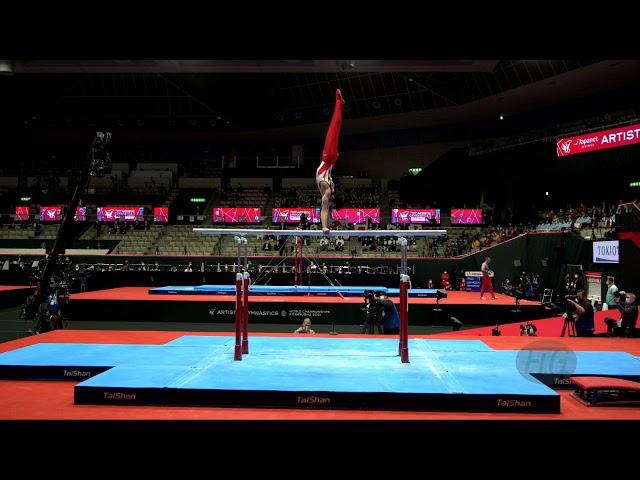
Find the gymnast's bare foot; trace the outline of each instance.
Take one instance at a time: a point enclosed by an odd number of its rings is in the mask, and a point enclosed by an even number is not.
[[[342,90],[338,89],[336,91],[336,101],[340,101],[343,105],[346,103],[341,93],[341,91]]]
[[[330,229],[325,227],[324,228],[323,226],[322,231],[324,235],[329,235],[330,231]]]

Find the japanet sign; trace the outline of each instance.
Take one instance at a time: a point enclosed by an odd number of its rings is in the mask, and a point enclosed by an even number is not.
[[[557,155],[558,157],[594,151],[618,147],[640,143],[640,123],[628,126],[596,132],[593,132],[578,136],[557,139]]]

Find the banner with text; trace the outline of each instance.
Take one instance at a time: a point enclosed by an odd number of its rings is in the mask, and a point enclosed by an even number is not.
[[[62,206],[40,206],[40,222],[53,222],[62,220]],[[86,207],[77,207],[76,212],[74,216],[74,221],[79,222],[86,221]]]
[[[617,239],[612,241],[593,241],[593,263],[619,263],[619,242]]]
[[[619,147],[633,144],[640,143],[640,123],[628,126],[596,132],[593,132],[578,136],[557,139],[557,155],[558,157],[587,152]]]

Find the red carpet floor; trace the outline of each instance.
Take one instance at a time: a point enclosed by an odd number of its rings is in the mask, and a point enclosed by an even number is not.
[[[24,290],[31,289],[31,287],[24,285],[19,286],[15,285],[0,285],[0,292],[9,291]]]
[[[394,420],[472,419],[497,420],[547,420],[640,419],[640,408],[604,407],[587,407],[570,397],[570,392],[561,392],[561,414],[530,414],[526,415],[486,413],[426,412],[349,411],[306,410],[191,407],[144,407],[73,405],[73,382],[51,381],[0,381],[0,419],[19,419],[24,420],[47,419],[109,419],[132,420],[146,419],[253,420],[312,420],[375,420],[379,419]],[[161,344],[183,335],[216,335],[215,333],[189,332],[105,331],[89,331],[60,330],[26,338],[0,344],[0,353],[38,342],[67,343],[132,343]],[[625,351],[636,355],[640,355],[640,342],[635,339],[595,338],[558,338],[554,340],[574,350]],[[528,337],[505,337],[483,337],[484,342],[495,349],[519,349],[539,340]],[[428,338],[461,338],[450,334],[442,334]]]
[[[537,336],[542,337],[559,337],[562,331],[564,323],[564,318],[559,316],[551,318],[535,320],[530,322],[537,327]],[[615,309],[610,311],[600,311],[595,313],[595,334],[607,333],[607,327],[604,320],[607,316],[616,319],[620,319],[620,313]],[[451,335],[462,336],[492,336],[492,330],[496,326],[490,326],[451,332]],[[502,336],[520,336],[520,326],[527,323],[523,321],[502,325],[499,327]]]

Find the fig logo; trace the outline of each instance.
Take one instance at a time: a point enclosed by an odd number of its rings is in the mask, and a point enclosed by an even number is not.
[[[114,217],[113,216],[115,211],[112,209],[108,209],[110,210],[104,210],[105,217],[109,219]]]
[[[48,217],[53,218],[55,218],[56,214],[56,211],[54,209],[50,209],[46,211],[48,212],[47,213]]]
[[[402,220],[406,220],[408,218],[409,214],[409,212],[400,212],[400,217]]]
[[[564,140],[558,141],[558,148],[559,154],[564,155],[571,153],[571,143],[572,143],[571,139],[566,139],[568,140]]]

